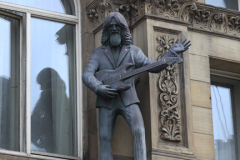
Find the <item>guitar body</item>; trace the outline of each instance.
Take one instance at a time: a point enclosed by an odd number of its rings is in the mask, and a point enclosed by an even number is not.
[[[133,69],[135,68],[133,64],[129,63],[127,63],[114,70],[99,70],[101,71],[95,73],[95,77],[105,85],[109,85],[110,87],[119,91],[125,91],[131,88],[132,84],[133,86],[134,75],[138,74],[142,72],[147,71],[158,66],[163,65],[167,66],[172,64],[176,62],[181,63],[183,60],[176,54],[172,52],[167,52],[161,59],[161,60],[151,64],[147,65],[144,66],[137,69]]]
[[[110,87],[119,91],[124,91],[130,89],[131,85],[131,82],[134,78],[134,76],[125,80],[122,80],[121,74],[127,73],[128,72],[134,69],[134,65],[130,63],[127,63],[114,70],[100,70],[100,71],[95,73],[95,77],[105,85],[109,85]]]

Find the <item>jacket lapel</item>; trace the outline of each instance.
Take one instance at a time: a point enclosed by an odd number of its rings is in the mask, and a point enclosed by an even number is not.
[[[109,45],[107,47],[103,46],[102,48],[104,53],[107,57],[111,63],[114,69],[115,67],[114,58],[110,48]]]
[[[130,45],[123,45],[122,49],[119,56],[117,66],[118,67],[126,55],[128,53],[130,49]]]

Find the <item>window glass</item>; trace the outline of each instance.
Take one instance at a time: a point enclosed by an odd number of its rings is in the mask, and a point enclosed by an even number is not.
[[[53,11],[67,14],[74,15],[75,15],[74,3],[73,0],[0,0],[1,1],[17,4],[26,6],[33,7],[41,9]]]
[[[215,155],[215,159],[218,160],[224,160],[228,159],[235,160],[235,153],[236,155],[235,148],[235,143],[236,137],[234,133],[233,116],[232,112],[231,89],[228,87],[224,87],[216,85],[211,85],[212,110],[213,124],[214,137]]]
[[[31,21],[31,137],[31,147],[34,151],[54,153],[65,155],[75,156],[77,155],[76,122],[76,106],[75,102],[76,100],[75,87],[76,89],[75,76],[75,27],[72,25],[44,20],[36,18],[32,18]]]
[[[14,150],[19,151],[19,64],[19,60],[20,48],[19,50],[20,36],[19,29],[20,21],[17,19],[2,15],[0,15],[0,27],[1,25],[0,34],[0,75],[0,148],[2,148],[10,150]]]
[[[216,6],[230,9],[237,10],[238,10],[238,0],[205,0],[205,3],[208,4]]]

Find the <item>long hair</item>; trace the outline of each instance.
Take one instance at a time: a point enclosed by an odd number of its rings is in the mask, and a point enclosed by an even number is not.
[[[108,45],[109,43],[109,39],[110,35],[108,29],[109,26],[112,18],[114,17],[115,18],[116,22],[122,29],[122,33],[121,38],[123,46],[124,45],[130,45],[132,42],[132,38],[129,30],[128,25],[123,15],[118,12],[110,12],[106,17],[103,24],[101,41],[102,45]]]

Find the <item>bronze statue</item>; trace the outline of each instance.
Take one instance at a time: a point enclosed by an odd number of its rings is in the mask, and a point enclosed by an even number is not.
[[[102,45],[101,47],[94,49],[91,57],[86,67],[82,78],[85,85],[97,94],[96,108],[99,108],[99,127],[100,149],[100,160],[113,160],[111,144],[116,117],[122,115],[131,128],[134,140],[134,160],[146,160],[146,155],[145,132],[143,120],[139,107],[140,102],[136,93],[134,79],[134,75],[138,74],[144,71],[148,71],[153,73],[157,73],[164,69],[168,66],[176,62],[180,63],[183,60],[177,55],[185,51],[186,51],[191,44],[185,40],[181,44],[177,44],[178,40],[174,43],[172,48],[158,61],[154,61],[146,57],[140,48],[131,44],[132,42],[132,38],[128,28],[127,22],[121,14],[117,12],[112,12],[107,15],[103,24],[103,29],[101,41]]]

